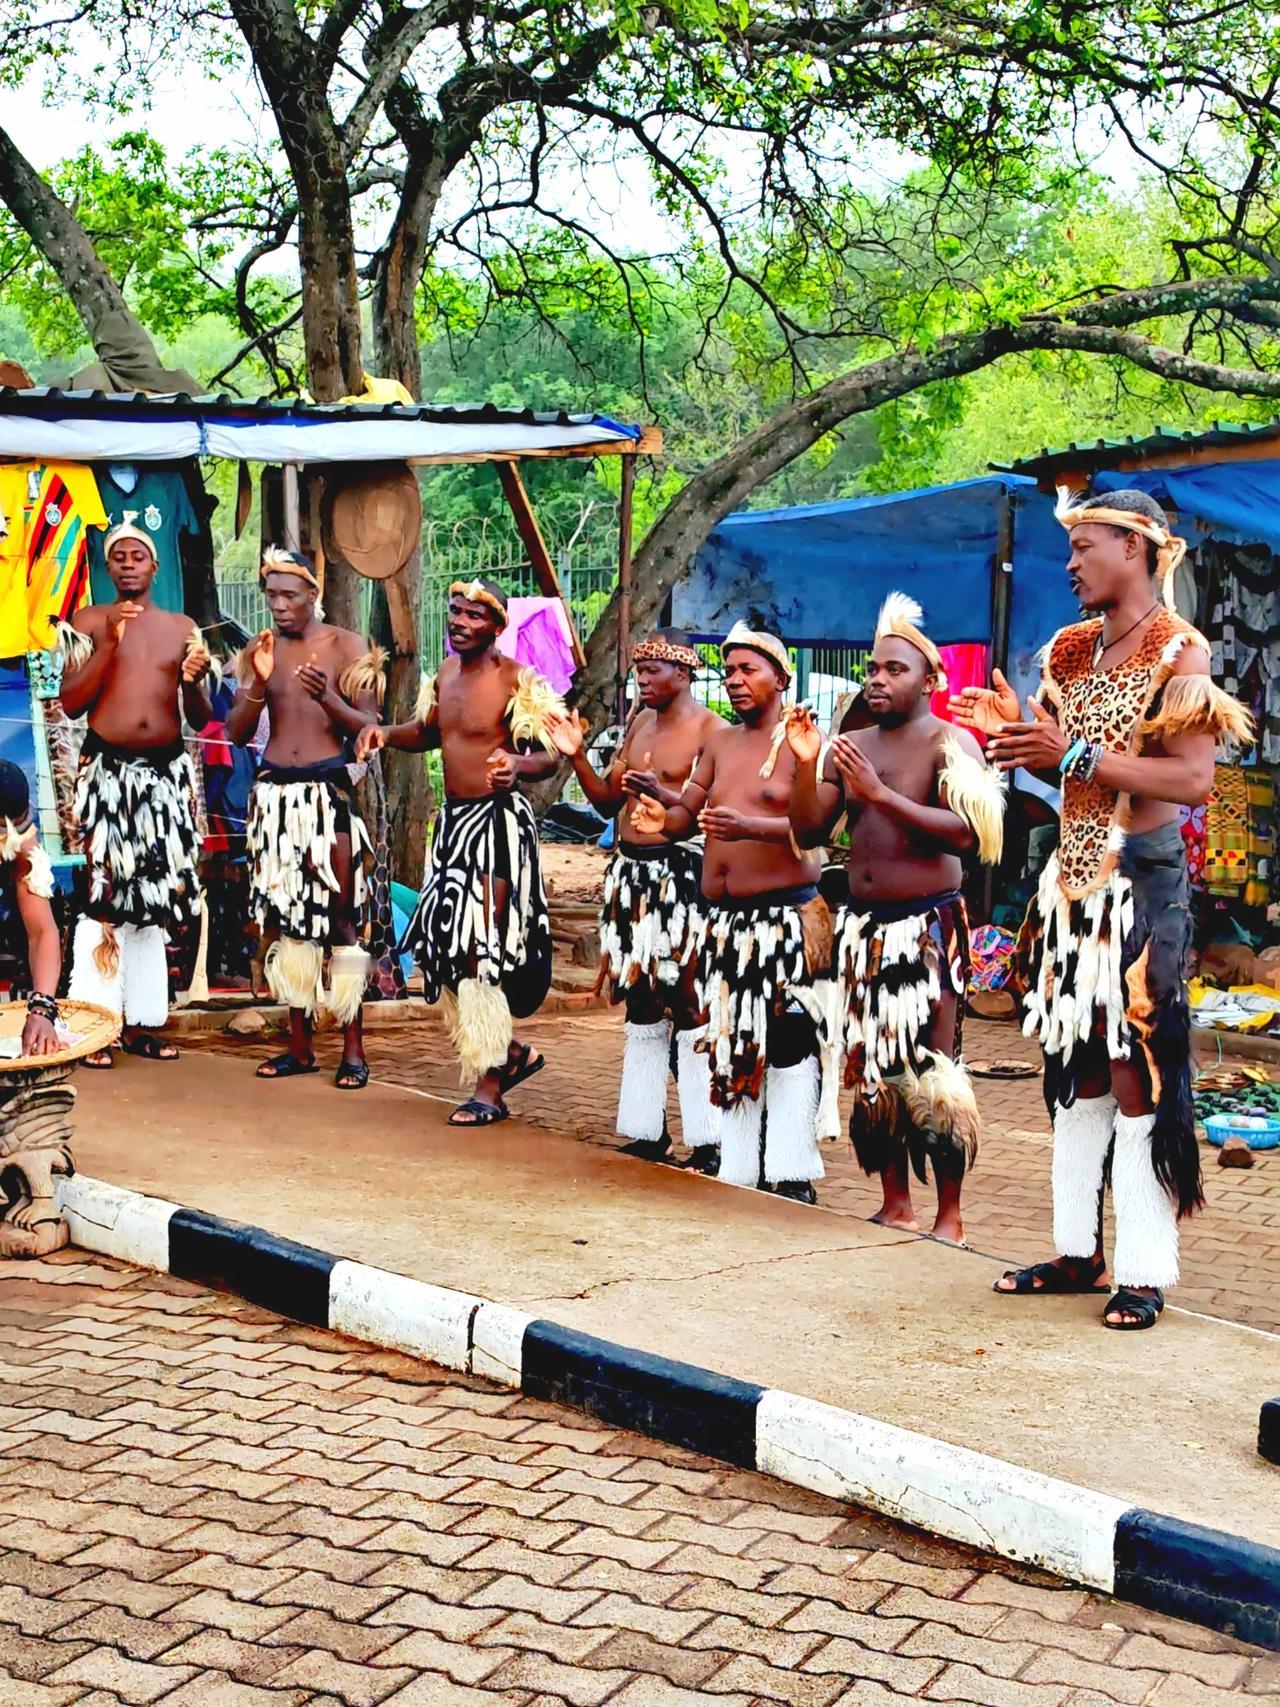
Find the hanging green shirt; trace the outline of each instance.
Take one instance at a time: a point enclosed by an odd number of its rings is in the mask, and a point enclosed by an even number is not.
[[[185,610],[180,535],[198,536],[200,524],[189,500],[182,474],[172,468],[111,464],[96,467],[99,494],[110,522],[106,531],[90,530],[89,547],[92,603],[111,603],[118,597],[105,567],[105,533],[128,515],[155,541],[158,567],[151,594],[158,607],[180,613]],[[137,477],[131,488],[127,485],[130,472]]]

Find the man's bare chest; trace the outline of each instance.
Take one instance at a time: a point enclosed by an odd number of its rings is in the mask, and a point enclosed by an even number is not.
[[[439,687],[438,718],[442,736],[462,738],[495,738],[505,734],[509,695],[497,684],[476,688],[458,683],[447,683]]]

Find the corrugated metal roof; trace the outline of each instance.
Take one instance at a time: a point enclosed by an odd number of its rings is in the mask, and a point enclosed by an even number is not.
[[[600,415],[504,408],[488,403],[456,404],[419,403],[411,406],[393,403],[318,404],[300,399],[245,399],[227,393],[192,395],[183,393],[154,395],[139,392],[117,393],[44,387],[21,389],[0,386],[0,411],[46,418],[85,414],[127,417],[145,413],[153,418],[182,418],[195,414],[216,412],[250,420],[272,421],[284,417],[329,421],[372,419],[437,422],[443,424],[502,424],[559,427],[596,425],[638,436],[639,429],[628,427]]]
[[[1145,457],[1212,448],[1227,448],[1251,441],[1280,438],[1280,416],[1265,423],[1243,424],[1216,422],[1208,429],[1200,431],[1158,428],[1153,433],[1142,437],[1106,438],[1076,442],[1059,449],[1044,448],[1038,455],[1022,458],[1007,464],[992,464],[992,469],[1040,478],[1067,469],[1095,470],[1114,467],[1135,457]]]

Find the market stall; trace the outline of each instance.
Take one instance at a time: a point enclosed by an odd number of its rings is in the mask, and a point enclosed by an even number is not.
[[[208,626],[210,614],[191,566],[203,553],[213,569],[201,465],[211,457],[239,464],[238,525],[249,514],[250,464],[261,467],[264,527],[280,545],[306,550],[322,564],[342,562],[384,585],[396,651],[412,657],[420,650],[401,571],[417,550],[422,507],[413,468],[453,463],[491,463],[517,526],[544,605],[553,604],[574,665],[582,663],[582,648],[520,473],[525,459],[621,457],[624,505],[629,505],[636,456],[659,450],[662,435],[597,415],[474,406],[381,401],[381,382],[371,382],[371,397],[322,406],[308,401],[0,387],[0,750],[26,770],[62,895],[73,896],[81,857],[69,793],[79,736],[60,711],[53,627],[96,596],[113,596],[102,584],[102,539],[108,527],[131,512],[155,539],[158,551],[157,602]],[[629,585],[630,537],[624,528],[619,550],[620,580]],[[209,829],[216,845],[222,815],[214,811]]]

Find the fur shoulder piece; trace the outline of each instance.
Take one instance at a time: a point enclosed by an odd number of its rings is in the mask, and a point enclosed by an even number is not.
[[[23,883],[30,893],[41,898],[48,899],[52,897],[54,884],[52,864],[49,856],[41,844],[37,830],[33,826],[24,831],[18,829],[8,818],[0,819],[0,862],[9,864],[25,854],[28,865],[28,871]]]
[[[372,645],[365,653],[350,663],[339,675],[337,685],[343,696],[352,702],[361,694],[372,692],[375,698],[375,704],[380,704],[385,694],[387,682],[385,667],[388,655],[384,647]]]
[[[436,676],[423,674],[421,680],[415,707],[415,715],[418,722],[424,725],[430,722],[436,710],[437,702]]]
[[[1246,707],[1215,684],[1207,674],[1170,676],[1141,727],[1144,736],[1157,739],[1171,738],[1185,734],[1213,734],[1223,745],[1245,750],[1254,744],[1254,720]]]
[[[94,643],[91,637],[77,630],[69,622],[59,621],[56,625],[57,648],[61,654],[64,670],[76,670],[82,667],[94,653]]]
[[[567,715],[563,700],[531,666],[521,669],[516,687],[508,703],[507,712],[514,742],[538,742],[549,754],[557,751],[547,728],[550,718]]]
[[[986,864],[997,865],[1002,853],[1006,784],[1003,774],[965,751],[955,736],[948,736],[944,746],[944,764],[938,780],[946,792],[947,807],[971,829],[976,837],[980,859]]]

